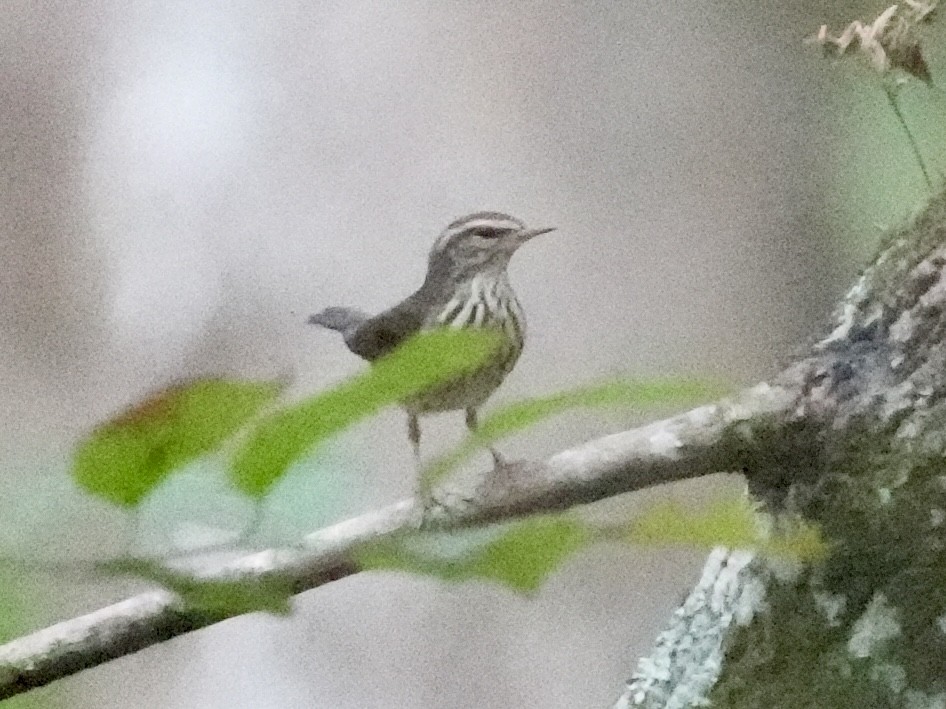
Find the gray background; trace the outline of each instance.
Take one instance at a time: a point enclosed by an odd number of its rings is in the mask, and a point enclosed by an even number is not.
[[[69,449],[91,426],[156,388],[185,377],[214,374],[292,378],[294,396],[325,388],[363,367],[334,336],[304,326],[308,313],[336,302],[379,310],[409,293],[422,279],[427,249],[446,222],[473,209],[499,209],[560,230],[530,244],[515,257],[510,273],[531,322],[527,351],[493,403],[608,376],[700,375],[745,385],[772,373],[807,340],[875,244],[882,226],[905,217],[924,195],[920,176],[872,78],[854,65],[834,68],[801,40],[826,21],[836,28],[855,11],[818,2],[644,3],[372,2],[36,3],[6,2],[0,30],[0,394],[0,537],[5,555],[49,563],[218,538],[249,513],[208,470],[196,470],[156,496],[136,518],[76,492],[67,476]],[[242,617],[81,674],[35,696],[69,707],[586,707],[607,705],[699,571],[702,551],[598,547],[573,559],[531,600],[483,583],[455,586],[399,575],[364,574],[303,595],[290,618]],[[277,491],[268,508],[267,535],[282,539],[411,493],[414,473],[400,413],[394,410],[356,427]],[[55,570],[11,573],[3,583],[31,629],[122,598],[138,584]],[[625,412],[556,419],[502,446],[508,454],[539,456],[644,419]],[[589,514],[625,515],[667,498],[695,502],[741,487],[738,479],[719,477],[603,504]],[[463,423],[454,415],[425,423],[426,454],[459,441]],[[921,88],[905,91],[907,107],[930,100]],[[927,147],[943,137],[924,124],[918,138]],[[856,7],[865,17],[884,8],[865,2]]]

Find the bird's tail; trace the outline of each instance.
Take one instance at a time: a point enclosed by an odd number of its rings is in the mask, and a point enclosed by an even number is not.
[[[361,324],[365,322],[369,316],[360,310],[344,307],[329,307],[309,317],[308,323],[317,325],[340,332],[347,342]]]

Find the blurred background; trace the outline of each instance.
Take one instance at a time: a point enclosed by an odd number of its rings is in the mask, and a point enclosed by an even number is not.
[[[833,63],[802,41],[826,22],[838,33],[849,20],[874,18],[885,3],[757,0],[720,3],[424,2],[131,2],[39,3],[10,0],[0,22],[0,395],[0,554],[30,562],[4,568],[1,631],[7,638],[119,600],[143,584],[42,570],[43,563],[210,542],[243,525],[251,511],[209,466],[197,467],[157,492],[138,516],[121,512],[76,490],[68,475],[70,450],[91,427],[159,387],[199,374],[290,378],[297,396],[323,389],[363,368],[336,336],[305,325],[307,315],[331,303],[378,311],[410,293],[423,279],[429,245],[448,220],[477,209],[507,210],[533,225],[559,228],[516,254],[510,273],[531,324],[526,352],[492,404],[611,376],[709,376],[741,386],[771,375],[815,335],[886,227],[904,220],[923,202],[928,190],[875,77],[855,62]],[[9,703],[12,707],[607,707],[699,573],[703,551],[602,546],[574,558],[532,599],[486,584],[454,585],[396,574],[363,574],[302,595],[289,618],[244,616],[105,665]],[[391,411],[358,426],[288,478],[267,502],[261,538],[276,542],[408,495],[415,477],[401,412]],[[511,456],[541,456],[644,420],[633,411],[557,418],[501,446]],[[902,90],[903,109],[938,178],[943,170],[942,94],[919,84]],[[656,498],[692,503],[741,488],[738,478],[718,477],[599,504],[589,514],[632,514]],[[462,416],[425,420],[425,454],[460,441]],[[934,25],[926,49],[934,80],[943,77],[942,31]]]

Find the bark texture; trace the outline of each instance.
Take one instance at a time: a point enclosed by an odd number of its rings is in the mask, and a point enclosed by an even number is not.
[[[747,451],[744,470],[752,493],[767,503],[777,518],[796,515],[819,525],[832,548],[826,561],[794,568],[773,566],[758,558],[745,567],[738,555],[720,550],[709,560],[703,579],[659,642],[654,656],[642,661],[617,706],[684,707],[707,701],[721,707],[946,707],[946,291],[946,196],[940,194],[909,224],[891,234],[874,261],[846,295],[837,312],[833,330],[802,359],[785,370],[773,384],[795,393],[794,417],[778,421],[768,433],[772,442]],[[690,650],[723,632],[726,636],[718,652],[695,655]],[[739,565],[736,587],[725,572],[728,563]],[[668,635],[684,621],[688,632]],[[713,619],[708,625],[698,620],[707,614]]]

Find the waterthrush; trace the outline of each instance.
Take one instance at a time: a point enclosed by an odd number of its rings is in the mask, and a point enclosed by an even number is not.
[[[330,307],[310,317],[308,322],[341,332],[349,350],[370,362],[389,353],[417,332],[444,327],[457,328],[489,328],[501,334],[501,344],[490,358],[473,372],[441,383],[402,403],[408,414],[408,434],[416,459],[420,460],[420,414],[464,409],[467,428],[474,432],[477,424],[477,409],[498,387],[514,366],[523,349],[526,329],[525,316],[508,279],[507,267],[513,253],[525,242],[538,235],[550,232],[553,228],[528,229],[522,221],[503,213],[484,211],[471,214],[450,223],[438,237],[430,250],[426,278],[419,289],[400,303],[373,317],[353,308]],[[498,466],[503,459],[493,450],[494,460]]]

